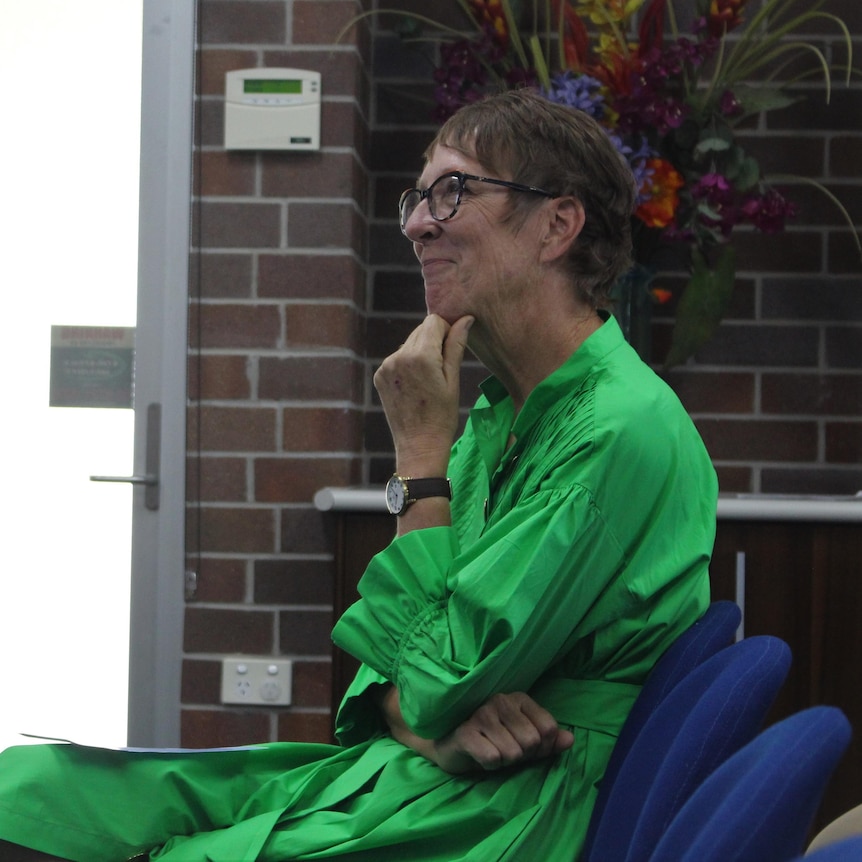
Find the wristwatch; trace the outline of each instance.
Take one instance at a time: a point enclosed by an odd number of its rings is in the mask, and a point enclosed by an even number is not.
[[[386,498],[387,508],[390,514],[402,515],[409,505],[421,499],[433,497],[443,497],[452,500],[451,481],[447,478],[430,478],[418,479],[393,475],[388,482],[386,488]]]

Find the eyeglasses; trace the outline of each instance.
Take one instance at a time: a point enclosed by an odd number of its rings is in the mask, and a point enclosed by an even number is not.
[[[427,198],[431,217],[437,221],[444,221],[452,218],[457,212],[462,200],[467,180],[498,185],[514,191],[534,193],[550,198],[557,196],[542,189],[513,182],[477,176],[457,171],[439,176],[428,188],[423,190],[415,188],[405,190],[400,197],[399,204],[400,225],[402,232],[406,233],[406,225],[413,213],[422,201]]]

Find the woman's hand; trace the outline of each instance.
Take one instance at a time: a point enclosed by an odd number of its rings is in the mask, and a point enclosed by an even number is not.
[[[374,376],[374,384],[380,396],[395,445],[397,467],[400,474],[419,478],[445,475],[451,447],[458,429],[459,413],[460,370],[473,317],[461,318],[451,326],[438,315],[429,315],[410,335],[400,349],[385,359]]]
[[[552,715],[523,692],[495,695],[484,704],[466,721],[447,736],[434,742],[434,761],[446,771],[456,775],[478,769],[489,771],[542,759],[559,753],[571,747],[575,738],[570,731],[560,728]]]
[[[537,760],[557,754],[571,747],[575,738],[570,731],[560,728],[552,715],[523,692],[494,695],[469,718],[447,736],[437,740],[419,738],[408,729],[401,715],[397,689],[392,685],[383,694],[380,704],[394,738],[421,754],[451,774],[460,774],[477,771],[491,771]]]

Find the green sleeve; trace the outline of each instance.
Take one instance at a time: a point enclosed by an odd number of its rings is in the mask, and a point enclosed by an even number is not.
[[[401,537],[373,559],[358,587],[362,598],[348,610],[336,626],[332,637],[338,644],[398,687],[405,722],[421,737],[436,738],[448,733],[496,691],[527,691],[542,674],[577,642],[624,612],[633,600],[622,576],[624,554],[585,490],[577,487],[568,491],[550,491],[534,494],[487,531],[469,550],[461,554],[453,528],[418,530]]]
[[[348,688],[336,715],[335,734],[341,746],[349,747],[388,732],[388,728],[376,704],[376,695],[380,689],[390,684],[386,678],[367,665],[361,664]]]

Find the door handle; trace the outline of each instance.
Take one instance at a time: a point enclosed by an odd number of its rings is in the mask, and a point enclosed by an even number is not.
[[[150,475],[114,476],[92,475],[89,480],[96,482],[121,483],[128,483],[136,485],[154,486],[158,484],[158,477]]]
[[[147,414],[145,467],[145,473],[128,476],[111,476],[91,475],[90,480],[96,482],[127,483],[144,486],[145,491],[144,498],[145,507],[153,512],[159,509],[159,472],[160,450],[161,416],[161,405],[157,403],[148,405]]]

